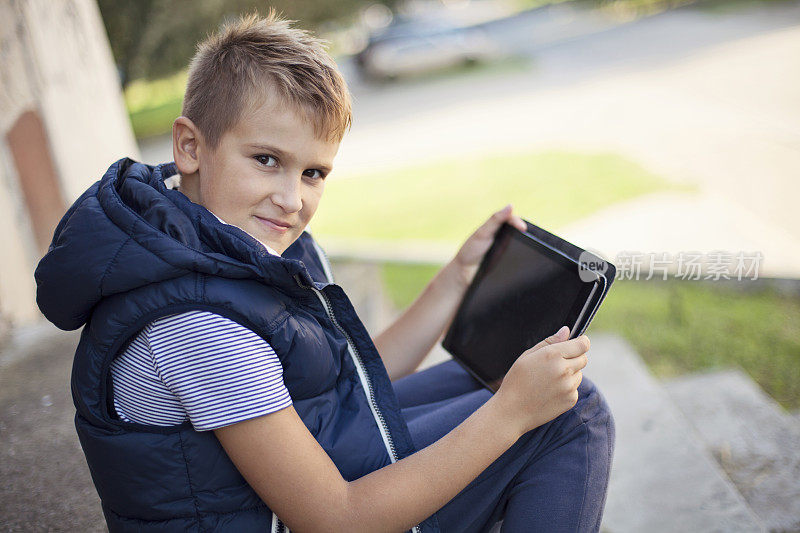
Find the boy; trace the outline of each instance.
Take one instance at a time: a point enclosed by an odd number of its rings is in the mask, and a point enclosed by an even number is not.
[[[585,336],[568,341],[566,327],[521,355],[494,396],[451,361],[419,373],[413,372],[444,331],[498,228],[504,221],[525,228],[508,206],[495,214],[466,241],[454,259],[441,270],[411,307],[373,343],[341,289],[331,281],[325,258],[305,228],[317,208],[340,141],[350,122],[350,99],[343,79],[317,39],[270,14],[264,20],[252,15],[230,24],[200,45],[191,66],[183,113],[173,124],[173,163],[152,167],[121,159],[71,207],[56,230],[52,246],[36,270],[37,302],[47,318],[66,330],[85,326],[75,357],[72,383],[78,433],[111,530],[219,530],[402,531],[480,531],[503,519],[506,531],[599,530],[613,446],[613,420],[599,392],[582,375],[589,343]]]

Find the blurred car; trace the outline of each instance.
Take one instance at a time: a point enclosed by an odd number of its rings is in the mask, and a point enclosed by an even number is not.
[[[498,46],[480,29],[472,27],[460,27],[449,22],[440,20],[404,20],[392,24],[370,37],[366,46],[355,58],[361,74],[368,79],[384,80],[441,69],[461,64],[469,64],[496,59],[500,54]]]

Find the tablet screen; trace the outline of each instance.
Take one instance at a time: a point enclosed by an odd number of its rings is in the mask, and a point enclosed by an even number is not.
[[[577,264],[526,234],[504,225],[486,256],[458,311],[445,340],[443,346],[487,384],[502,378],[519,355],[564,325],[572,328],[597,282],[582,282],[579,276]]]

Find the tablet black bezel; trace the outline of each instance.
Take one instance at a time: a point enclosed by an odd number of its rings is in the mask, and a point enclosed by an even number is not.
[[[521,231],[505,222],[498,231],[491,246],[484,256],[472,281],[460,303],[455,315],[442,342],[442,347],[452,355],[453,359],[491,391],[495,392],[503,378],[490,381],[487,376],[482,376],[470,363],[470,358],[453,350],[455,326],[459,323],[477,287],[487,274],[487,267],[492,261],[497,251],[504,243],[506,239],[514,239],[554,261],[568,268],[573,268],[578,276],[579,263],[565,254],[539,239],[535,236]],[[581,330],[585,329],[594,314],[606,288],[606,278],[597,272],[592,272],[598,276],[593,282],[584,282],[584,286],[570,309],[568,314],[567,325],[575,325],[593,287],[597,285],[597,301],[593,297],[589,305],[594,306],[582,322]],[[571,338],[579,335],[574,327],[570,334]],[[530,346],[520,350],[520,355]]]

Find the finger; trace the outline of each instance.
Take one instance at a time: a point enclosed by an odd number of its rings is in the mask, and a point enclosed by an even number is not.
[[[573,358],[581,355],[587,352],[591,346],[588,338],[586,335],[582,335],[577,338],[565,341],[554,346],[554,348],[558,350],[561,355],[566,358]]]
[[[570,331],[568,326],[562,326],[557,332],[541,341],[531,348],[530,350],[534,351],[546,346],[554,344],[565,341],[569,338],[569,331]]]
[[[583,377],[583,375],[581,371],[577,371],[574,377],[575,381],[574,384],[574,388],[577,389],[580,385],[582,381]]]
[[[518,216],[513,214],[513,205],[511,204],[506,205],[501,212],[508,210],[508,213],[504,221],[515,227],[521,231],[527,231],[527,224],[522,218]]]
[[[526,223],[521,217],[512,214],[509,219],[508,222],[521,231],[526,232],[528,228]]]
[[[505,207],[491,215],[487,220],[475,233],[484,238],[492,238],[502,224],[508,219],[512,209],[511,203],[505,206]]]
[[[588,361],[588,357],[585,353],[581,355],[571,359],[567,359],[567,365],[572,371],[574,373],[581,371],[587,365]]]

